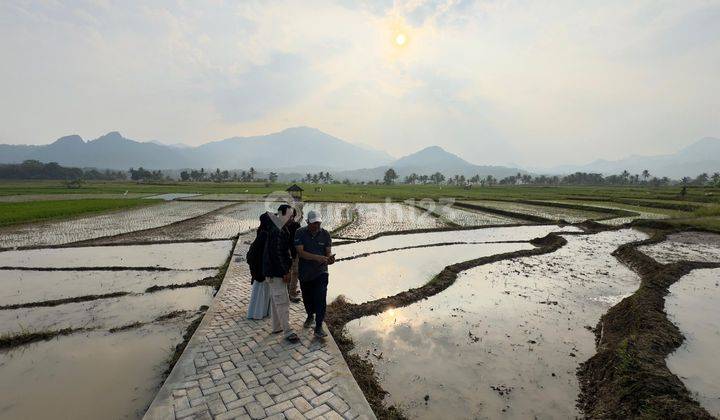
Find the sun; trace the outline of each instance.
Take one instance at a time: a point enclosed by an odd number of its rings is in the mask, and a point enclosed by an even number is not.
[[[406,44],[407,42],[407,37],[404,33],[401,33],[397,34],[394,40],[395,44],[398,46],[402,46]]]

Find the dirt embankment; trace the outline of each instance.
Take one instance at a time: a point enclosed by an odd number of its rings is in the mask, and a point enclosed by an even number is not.
[[[613,307],[601,318],[595,330],[597,353],[578,368],[581,392],[578,404],[588,418],[676,418],[709,419],[714,418],[694,400],[680,379],[669,370],[665,361],[668,355],[682,344],[684,337],[677,327],[668,319],[664,309],[665,297],[670,286],[693,269],[715,267],[720,265],[685,261],[671,264],[661,264],[637,250],[638,246],[664,241],[669,231],[660,231],[655,233],[650,239],[620,246],[614,253],[617,258],[641,276],[641,285],[636,292]]]
[[[551,233],[544,237],[535,239],[530,242],[538,248],[493,255],[459,263],[447,266],[437,275],[423,286],[405,291],[393,296],[359,304],[354,304],[347,301],[341,296],[328,306],[326,322],[330,331],[338,345],[356,380],[366,397],[377,417],[383,419],[392,419],[405,418],[402,412],[394,406],[387,407],[383,402],[386,393],[381,386],[371,363],[350,352],[354,346],[352,339],[345,333],[345,326],[348,322],[365,316],[378,314],[390,308],[403,307],[427,298],[441,292],[449,287],[454,283],[461,272],[478,266],[512,258],[537,255],[554,252],[568,242],[557,233]]]

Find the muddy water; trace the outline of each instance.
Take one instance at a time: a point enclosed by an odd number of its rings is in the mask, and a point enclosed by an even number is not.
[[[447,225],[436,218],[419,209],[400,203],[358,203],[354,205],[357,216],[354,222],[338,232],[337,236],[349,238],[366,238],[378,233],[417,229],[446,227]]]
[[[379,315],[359,319],[348,324],[348,330],[356,345],[356,352],[370,361],[379,373],[383,387],[390,393],[388,401],[404,408],[411,417],[430,418],[570,418],[580,415],[575,408],[575,400],[579,390],[575,373],[578,364],[594,354],[594,335],[585,326],[594,326],[602,314],[614,304],[637,289],[640,278],[609,255],[620,244],[645,238],[644,234],[629,230],[585,236],[566,236],[569,244],[555,253],[500,262],[478,267],[461,274],[456,283],[444,292],[408,307],[392,309]]]
[[[506,241],[528,241],[534,238],[542,237],[552,232],[562,231],[567,232],[580,232],[578,228],[572,226],[560,227],[553,225],[545,225],[541,226],[531,225],[532,226],[486,228],[456,231],[451,231],[382,236],[372,240],[340,245],[333,248],[338,259],[370,252],[376,252],[390,249],[439,243],[458,242],[483,242]]]
[[[161,316],[174,311],[197,311],[200,307],[211,303],[214,291],[211,286],[162,290],[158,292],[81,302],[69,303],[52,307],[41,307],[0,310],[0,334],[18,334],[23,332],[48,331],[55,331],[67,328],[97,328],[108,329],[121,327],[137,322],[143,323],[152,321]]]
[[[217,274],[218,270],[168,271],[159,271],[155,272],[126,270],[120,271],[43,271],[21,270],[0,270],[0,306],[4,306],[71,298],[81,296],[106,294],[120,292],[142,293],[151,286],[161,286],[180,285],[194,282]]]
[[[6,227],[0,229],[0,248],[31,246],[54,245],[119,234],[138,230],[154,228],[203,214],[221,207],[228,203],[169,202],[162,204],[141,208],[108,213],[100,215],[76,218],[69,220]]]
[[[714,416],[720,417],[720,366],[717,362],[718,347],[720,349],[720,304],[720,269],[707,269],[705,270],[696,270],[683,277],[670,288],[670,294],[666,297],[665,306],[669,319],[678,326],[686,339],[682,345],[666,359],[668,368],[681,379],[696,400]]]
[[[455,263],[495,254],[534,248],[528,243],[515,243],[513,244],[491,244],[455,245],[408,249],[372,255],[366,257],[338,262],[330,268],[330,281],[328,293],[328,301],[333,301],[340,293],[350,301],[358,303],[394,295],[403,291],[423,285],[446,266]]]
[[[0,252],[0,267],[55,268],[80,267],[161,267],[182,270],[188,270],[221,266],[225,261],[231,249],[232,240],[207,242],[117,246],[109,247],[87,247],[39,249]]]
[[[549,206],[534,205],[530,204],[500,201],[482,200],[480,201],[472,201],[468,203],[491,208],[536,216],[552,220],[564,220],[572,223],[579,222],[590,219],[597,219],[611,216],[605,213],[564,208]]]
[[[71,419],[104,419],[141,418],[161,383],[163,375],[175,345],[181,341],[188,320],[168,321],[112,334],[104,332],[81,333],[26,345],[0,352],[0,418],[16,419],[66,418]]]
[[[662,263],[670,263],[682,260],[709,262],[720,262],[720,234],[697,232],[682,232],[668,236],[666,241],[656,244],[639,247],[638,249],[647,255]]]

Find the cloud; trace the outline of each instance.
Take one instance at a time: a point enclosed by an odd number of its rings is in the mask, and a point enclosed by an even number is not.
[[[11,0],[0,3],[0,49],[3,53],[0,84],[5,99],[0,104],[0,142],[46,143],[64,134],[78,133],[88,138],[116,129],[134,137],[196,144],[229,136],[265,133],[291,126],[311,125],[353,142],[362,142],[399,156],[436,143],[477,163],[526,163],[536,166],[621,157],[630,153],[658,154],[672,151],[702,136],[720,136],[720,43],[720,4],[699,0],[676,2],[606,0],[601,2],[494,0],[328,1],[232,2],[219,0],[201,5],[174,0],[152,2],[114,1],[31,2]],[[392,41],[399,31],[407,35],[408,44],[400,49]]]

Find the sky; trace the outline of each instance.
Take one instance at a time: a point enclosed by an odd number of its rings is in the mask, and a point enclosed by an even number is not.
[[[113,130],[135,140],[196,145],[229,137],[265,134],[296,126],[311,126],[348,141],[384,150],[398,157],[436,144],[476,164],[513,164],[537,167],[621,158],[633,154],[653,155],[673,152],[704,136],[720,137],[720,0],[553,0],[321,1],[227,1],[135,0],[33,1],[3,0],[0,6],[0,144],[46,144],[71,133],[90,140]]]

